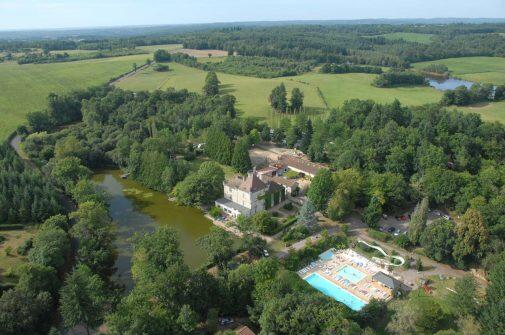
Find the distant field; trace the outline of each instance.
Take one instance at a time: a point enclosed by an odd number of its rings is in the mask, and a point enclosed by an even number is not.
[[[494,122],[492,121],[499,121],[505,124],[505,101],[501,101],[496,103],[490,103],[478,104],[473,106],[463,107],[458,107],[455,109],[461,110],[465,112],[470,112],[479,113],[483,120]]]
[[[44,109],[47,96],[50,92],[64,93],[73,89],[82,88],[107,82],[111,78],[131,70],[133,62],[139,64],[143,63],[148,55],[139,55],[61,63],[19,65],[13,62],[0,63],[0,140],[3,139],[19,125],[25,123],[25,117],[28,112]]]
[[[175,49],[171,51],[173,52],[182,53],[198,58],[210,58],[209,54],[213,57],[223,57],[228,56],[228,52],[227,51],[219,50],[204,50],[190,49],[186,49],[180,48],[182,49]]]
[[[278,115],[273,113],[270,108],[267,99],[273,87],[284,81],[289,92],[294,87],[298,87],[305,93],[305,105],[311,113],[320,113],[325,109],[325,105],[318,92],[318,86],[330,108],[339,106],[346,100],[354,98],[367,99],[373,99],[380,102],[390,102],[397,98],[405,104],[410,105],[418,105],[426,103],[439,101],[441,96],[440,92],[428,87],[399,88],[385,89],[376,88],[370,85],[375,75],[365,74],[344,74],[338,75],[311,73],[298,76],[272,79],[264,79],[218,73],[224,91],[235,95],[238,102],[237,106],[246,116],[256,116],[271,122],[278,120]],[[156,72],[151,69],[144,71],[122,81],[119,85],[122,88],[133,90],[145,90],[164,89],[170,87],[175,87],[179,89],[185,88],[191,91],[201,91],[206,74],[206,72],[174,63],[170,63],[171,71],[167,72]]]
[[[389,40],[397,40],[402,39],[409,42],[427,43],[431,43],[432,34],[413,33],[403,32],[394,32],[396,33],[391,33],[380,35],[378,36],[382,36]]]
[[[156,50],[161,49],[169,51],[173,50],[180,49],[182,48],[182,44],[169,44],[165,45],[160,45],[140,46],[136,48],[139,49],[147,51],[151,53],[154,53]]]
[[[405,105],[420,105],[427,103],[436,102],[440,100],[442,94],[438,91],[429,87],[410,87],[388,88],[378,88],[370,85],[376,75],[359,73],[343,74],[334,75],[330,74],[309,73],[290,78],[293,80],[300,81],[315,87],[319,87],[323,94],[329,106],[334,107],[340,106],[345,100],[354,99],[372,99],[381,103],[391,102],[396,98]]]
[[[237,108],[247,116],[251,116],[271,120],[276,119],[269,106],[267,98],[273,88],[283,82],[284,82],[289,93],[293,87],[298,87],[305,93],[305,104],[312,112],[316,113],[320,111],[325,107],[318,95],[316,88],[310,85],[303,84],[288,80],[287,78],[265,79],[233,75],[219,73],[218,77],[222,84],[222,91],[228,93],[235,95],[238,101]],[[146,90],[165,89],[171,87],[179,89],[185,88],[191,91],[201,92],[207,72],[175,63],[169,64],[171,70],[168,72],[156,72],[151,69],[146,70],[122,81],[118,86],[122,88],[132,90]]]
[[[436,63],[445,64],[449,69],[452,75],[459,78],[482,83],[505,84],[505,57],[463,57],[461,58],[451,58],[434,61],[417,63],[413,64],[414,68],[422,68],[430,64]]]

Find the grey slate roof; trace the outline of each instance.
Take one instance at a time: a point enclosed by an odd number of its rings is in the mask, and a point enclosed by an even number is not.
[[[240,212],[240,213],[245,214],[249,212],[249,209],[237,203],[236,203],[229,199],[223,198],[222,198],[215,200],[216,204],[220,204],[226,207],[234,209]]]
[[[396,279],[382,272],[377,272],[372,278],[377,281],[381,283],[387,287],[393,290],[400,289],[401,287],[401,282],[400,282]]]

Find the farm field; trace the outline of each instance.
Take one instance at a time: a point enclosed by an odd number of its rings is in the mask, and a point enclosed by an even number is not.
[[[449,58],[435,61],[423,62],[413,64],[414,68],[419,69],[431,64],[437,63],[440,64],[445,64],[451,72],[452,76],[468,80],[482,83],[505,84],[505,57],[463,57],[461,58]]]
[[[6,138],[16,127],[25,122],[25,117],[28,112],[44,109],[47,96],[50,92],[62,93],[75,89],[83,88],[104,83],[113,77],[117,76],[130,70],[134,62],[140,64],[145,62],[147,55],[139,55],[60,63],[19,65],[14,62],[0,63],[0,114],[2,118],[0,125],[0,139]]]
[[[402,39],[408,42],[429,43],[431,42],[432,34],[415,33],[403,32],[394,32],[396,33],[391,33],[380,35],[389,40],[397,40]]]
[[[181,44],[166,44],[164,45],[156,45],[142,46],[138,46],[137,49],[143,50],[148,52],[150,53],[154,53],[156,50],[161,49],[169,51],[180,49],[184,46]]]
[[[318,93],[319,87],[329,107],[338,107],[346,100],[355,98],[372,99],[382,102],[391,102],[396,98],[408,105],[418,105],[426,103],[439,101],[441,93],[432,88],[424,87],[382,89],[371,86],[374,75],[366,74],[342,74],[338,75],[311,73],[297,76],[271,79],[265,79],[219,73],[218,76],[222,84],[224,91],[235,95],[238,101],[237,105],[238,109],[248,116],[258,117],[272,122],[278,120],[270,109],[267,99],[272,89],[284,81],[288,91],[297,86],[305,93],[305,105],[312,114],[319,113],[326,109],[325,103]],[[133,90],[151,90],[172,87],[179,89],[185,88],[191,91],[200,91],[203,85],[206,72],[174,63],[170,63],[170,72],[156,72],[151,69],[146,70],[122,81],[118,87]]]

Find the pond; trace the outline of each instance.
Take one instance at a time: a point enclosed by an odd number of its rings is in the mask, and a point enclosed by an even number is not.
[[[474,83],[469,81],[453,78],[436,78],[428,77],[427,79],[429,83],[429,85],[440,91],[451,90],[455,89],[459,86],[465,86],[469,89]]]
[[[93,180],[106,190],[110,195],[109,206],[109,213],[117,225],[117,236],[118,258],[116,262],[117,271],[115,275],[119,282],[125,285],[128,289],[132,287],[131,268],[132,247],[129,239],[137,232],[151,232],[161,225],[165,225],[175,228],[179,233],[181,248],[184,254],[186,263],[194,269],[204,264],[206,259],[205,252],[195,244],[196,240],[209,232],[212,224],[198,209],[179,206],[169,200],[165,194],[151,190],[130,179],[121,179],[121,170],[102,170],[95,173]]]

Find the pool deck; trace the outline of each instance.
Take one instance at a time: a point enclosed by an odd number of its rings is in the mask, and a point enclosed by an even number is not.
[[[367,303],[373,298],[387,301],[391,300],[393,296],[392,290],[373,280],[372,276],[380,271],[387,273],[389,272],[382,268],[377,264],[372,262],[351,250],[343,250],[335,251],[333,257],[328,260],[319,260],[298,272],[305,279],[313,273],[316,273],[331,282],[359,298]],[[355,284],[338,274],[338,272],[346,266],[351,267],[366,275]]]

